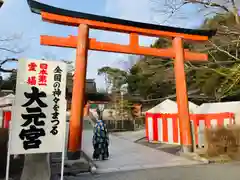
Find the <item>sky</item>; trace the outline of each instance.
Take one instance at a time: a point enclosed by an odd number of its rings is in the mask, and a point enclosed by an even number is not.
[[[18,55],[0,51],[0,58],[4,59],[13,57],[20,58],[30,58],[39,59],[43,58],[53,60],[63,60],[75,61],[76,53],[74,49],[71,49],[55,47],[41,46],[39,39],[40,35],[51,35],[63,37],[70,35],[77,35],[77,28],[47,23],[42,21],[40,16],[32,13],[31,12],[27,4],[26,0],[5,0],[5,3],[0,10],[0,38],[15,36],[19,38],[6,44],[8,47],[25,49]],[[153,4],[151,0],[39,0],[40,2],[61,8],[83,12],[100,15],[113,17],[148,23],[162,24],[164,21],[164,25],[177,26],[187,28],[196,28],[200,26],[204,19],[204,16],[198,13],[198,6],[194,5],[188,5],[183,7],[176,16],[165,22],[165,19],[167,19],[168,15],[153,10],[156,4]],[[96,80],[98,88],[102,88],[105,87],[103,77],[97,76],[97,70],[102,67],[105,66],[124,68],[126,63],[121,63],[128,61],[128,55],[112,53],[89,51],[88,56],[88,61],[87,78],[92,78]],[[119,43],[124,44],[128,44],[128,36],[124,34],[91,30],[90,33],[90,37],[96,38],[98,41]],[[155,38],[140,37],[140,45],[147,46],[154,42]],[[188,15],[184,18],[175,18],[184,13]],[[163,6],[163,4],[158,4],[159,8]]]

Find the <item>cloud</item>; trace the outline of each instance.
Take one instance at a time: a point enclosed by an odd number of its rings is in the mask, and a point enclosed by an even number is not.
[[[151,22],[151,10],[149,0],[132,0],[127,2],[127,5],[125,0],[106,0],[105,9],[105,14],[112,17],[129,20],[144,22]],[[112,53],[107,53],[93,52],[89,58],[89,62],[88,77],[90,77],[95,73],[96,75],[97,70],[92,67],[101,68],[95,66],[98,65],[98,61],[102,61],[101,66],[108,66],[122,68],[126,68],[126,63],[120,63],[121,61],[125,61],[128,59],[128,55]],[[101,32],[96,40],[106,42],[111,42],[121,44],[128,44],[129,42],[127,34],[110,32]],[[152,43],[155,38],[140,37],[140,44],[144,46],[148,46]],[[96,76],[96,80],[99,87],[103,87],[105,85],[103,84],[104,80],[103,77]]]
[[[128,1],[126,4],[126,0],[116,0],[114,1],[110,0],[106,0],[106,9],[105,7],[106,12],[112,16],[117,18],[129,20],[142,22],[147,23],[153,23],[153,19],[152,5],[150,0],[134,0]],[[117,35],[119,36],[117,36],[113,34],[109,34],[108,37],[110,36],[113,39],[119,41],[123,43],[128,43],[128,38],[126,35],[124,36]],[[146,46],[150,45],[153,41],[155,39],[151,38],[141,37],[140,40],[140,44]]]
[[[133,0],[126,2],[126,0],[115,0],[117,1],[106,0],[106,12],[113,15],[113,16],[124,19],[130,19],[136,21],[148,22],[150,21],[152,12],[151,11],[151,5],[150,0],[140,0],[142,1],[137,0]]]

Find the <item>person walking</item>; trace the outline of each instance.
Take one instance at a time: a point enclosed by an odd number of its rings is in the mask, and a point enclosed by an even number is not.
[[[98,160],[104,160],[108,159],[109,155],[108,147],[109,145],[109,137],[106,125],[103,121],[104,120],[97,120],[97,121],[94,127],[93,137],[92,142],[93,140],[93,146],[94,150],[93,155],[93,159]]]

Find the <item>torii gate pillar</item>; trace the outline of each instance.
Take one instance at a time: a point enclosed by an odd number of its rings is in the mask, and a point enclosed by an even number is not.
[[[193,147],[190,123],[189,110],[188,100],[187,89],[185,72],[184,67],[184,55],[183,42],[182,38],[176,36],[173,40],[173,47],[175,51],[176,55],[175,59],[174,60],[174,69],[175,73],[176,89],[177,104],[178,110],[179,122],[181,142],[183,150],[183,152],[191,152],[193,151]]]
[[[77,149],[81,150],[82,141],[83,121],[84,107],[85,87],[86,75],[87,65],[88,47],[88,43],[89,29],[88,25],[84,24],[80,24],[78,28],[78,39],[76,51],[75,71],[74,75],[73,86],[72,100],[71,113],[71,118],[69,119],[73,120],[70,124],[70,128],[71,130],[69,134],[69,150],[74,152]],[[80,143],[80,147],[76,147],[79,145]]]

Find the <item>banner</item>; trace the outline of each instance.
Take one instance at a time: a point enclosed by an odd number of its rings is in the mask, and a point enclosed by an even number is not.
[[[66,102],[65,98],[66,80],[66,63],[57,61],[31,60],[19,59],[17,78],[15,104],[14,102],[10,131],[9,154],[24,154],[39,153],[58,152],[62,152],[64,144],[64,136],[66,124]]]

